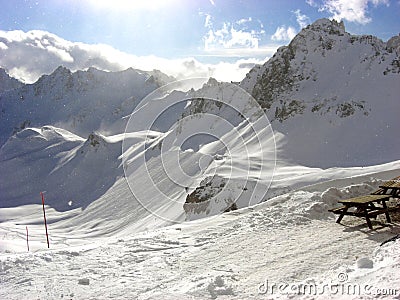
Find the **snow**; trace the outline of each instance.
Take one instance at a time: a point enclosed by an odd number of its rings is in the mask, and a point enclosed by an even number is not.
[[[0,275],[2,286],[0,297],[4,299],[53,298],[68,297],[73,299],[88,298],[104,299],[119,298],[155,299],[163,295],[168,299],[204,299],[229,297],[227,299],[257,299],[263,296],[286,297],[285,292],[269,295],[272,291],[265,291],[265,282],[278,285],[284,283],[295,285],[303,283],[313,283],[317,285],[328,282],[337,282],[339,276],[346,276],[346,283],[372,288],[365,292],[375,292],[379,289],[393,289],[399,296],[400,271],[399,240],[387,243],[380,248],[380,243],[399,233],[398,220],[389,226],[372,221],[375,229],[370,231],[363,220],[348,218],[342,221],[343,225],[335,224],[333,215],[325,209],[336,203],[337,199],[368,193],[381,183],[400,171],[400,162],[373,167],[363,171],[353,168],[314,171],[314,181],[318,183],[320,176],[339,178],[310,185],[276,197],[260,204],[224,214],[156,229],[138,232],[132,224],[131,211],[122,205],[113,212],[119,211],[120,215],[102,215],[99,206],[106,210],[113,206],[109,203],[112,198],[124,199],[123,188],[115,186],[109,192],[114,197],[105,197],[102,204],[95,202],[83,212],[72,211],[60,213],[48,208],[50,243],[50,251],[46,248],[43,224],[39,221],[41,216],[40,206],[34,205],[16,208],[0,208],[2,242]],[[26,252],[25,223],[29,226],[31,252]],[[297,177],[304,176],[306,182],[311,175],[298,173]],[[344,177],[343,174],[365,174],[361,176]],[[371,299],[372,295],[362,294],[362,298]],[[311,299],[312,295],[304,294],[302,298]],[[114,230],[109,229],[117,221]]]
[[[121,152],[121,140],[116,144],[98,134],[92,134],[85,140],[65,130],[51,126],[46,126],[39,128],[27,128],[12,136],[0,150],[0,170],[2,174],[7,174],[8,170],[13,170],[12,174],[0,177],[0,183],[2,207],[14,207],[20,205],[38,203],[36,197],[40,191],[48,191],[45,195],[49,205],[58,210],[69,210],[75,208],[84,208],[108,189],[122,173],[119,169],[119,163],[117,159]],[[87,186],[92,188],[89,192]]]
[[[395,37],[388,44],[372,36],[354,36],[344,31],[341,25],[326,19],[322,19],[303,29],[287,46],[279,48],[276,54],[262,66],[255,67],[239,85],[253,95],[258,101],[271,104],[267,114],[275,131],[285,134],[286,138],[285,156],[297,164],[318,167],[350,166],[363,165],[367,160],[369,164],[377,164],[397,160],[400,149],[399,139],[392,140],[400,126],[398,115],[400,109],[399,98],[399,69],[394,67],[399,59],[400,51]],[[290,112],[294,104],[298,105],[297,110]],[[386,147],[383,143],[390,140],[390,146]]]
[[[61,66],[50,76],[44,76],[35,84],[5,91],[0,102],[5,118],[0,118],[0,265],[1,299],[160,299],[267,299],[362,298],[389,297],[400,300],[400,239],[381,244],[400,233],[398,217],[389,225],[383,217],[372,221],[374,229],[370,230],[362,219],[347,217],[339,225],[328,209],[336,206],[338,200],[371,193],[384,181],[399,175],[400,167],[396,141],[382,151],[368,147],[371,134],[390,135],[397,126],[395,74],[374,76],[385,69],[375,61],[343,66],[350,75],[333,83],[323,73],[329,71],[339,78],[343,68],[337,55],[320,49],[309,28],[302,31],[317,50],[309,54],[314,65],[304,65],[304,74],[318,75],[318,84],[328,98],[347,83],[356,88],[351,94],[344,88],[337,105],[350,97],[378,97],[384,88],[388,95],[385,112],[376,101],[368,101],[370,112],[368,122],[360,111],[350,118],[342,119],[333,114],[316,115],[309,111],[272,126],[252,97],[234,84],[220,83],[213,79],[197,79],[172,83],[157,90],[161,80],[170,80],[162,74],[151,74],[137,70],[109,73],[91,68],[73,73]],[[359,54],[373,51],[361,37],[353,47],[343,42],[350,37],[338,23],[339,34],[334,40],[335,49],[348,59],[360,60]],[[314,88],[312,80],[299,82],[297,93],[284,93],[281,98],[295,96],[315,104],[310,92]],[[242,84],[255,85],[265,70],[265,66],[255,68]],[[330,20],[320,20],[314,24],[325,38],[330,38]],[[44,192],[50,247],[47,248],[40,192]],[[339,167],[338,159],[348,156],[355,158],[348,167]],[[325,138],[339,140],[346,146],[330,144],[317,148]],[[360,88],[366,82],[380,84],[376,92]],[[365,72],[367,63],[372,75],[361,80],[357,75]],[[294,40],[301,54],[301,37]],[[223,213],[234,204],[239,209]],[[384,47],[383,42],[375,40],[377,47]],[[302,65],[298,56],[292,64]],[[376,153],[382,153],[383,159],[377,159]],[[279,60],[284,48],[276,55]],[[354,134],[359,128],[364,134]],[[116,86],[122,87],[113,95]]]
[[[80,136],[86,137],[95,130],[107,135],[122,133],[125,126],[123,117],[131,113],[136,104],[146,95],[165,83],[162,79],[168,80],[162,74],[147,72],[131,69],[119,72],[104,72],[91,67],[86,71],[77,71],[73,73],[65,67],[59,67],[51,75],[43,75],[35,84],[28,84],[21,87],[3,92],[0,96],[1,117],[0,122],[0,146],[2,146],[13,133],[27,127],[40,127],[51,124],[56,127],[62,128]]]

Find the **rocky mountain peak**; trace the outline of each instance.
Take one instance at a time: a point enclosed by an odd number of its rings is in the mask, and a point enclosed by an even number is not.
[[[321,19],[303,29],[287,46],[280,47],[274,55],[264,65],[253,68],[239,85],[254,97],[266,112],[274,129],[287,135],[289,140],[287,149],[295,149],[288,156],[297,158],[300,163],[309,164],[318,153],[326,153],[329,158],[335,157],[345,164],[354,165],[359,157],[373,157],[372,152],[377,153],[376,162],[382,162],[381,157],[386,156],[388,162],[396,157],[391,150],[378,148],[380,137],[396,133],[391,124],[398,123],[394,111],[386,109],[390,107],[398,111],[398,84],[400,77],[400,61],[399,57],[400,37],[393,37],[386,43],[372,35],[353,35],[345,31],[344,23]],[[330,146],[343,139],[349,141],[354,139],[361,140],[364,146],[357,146],[356,150],[350,145],[341,144],[342,151]],[[384,116],[379,114],[386,107]],[[357,156],[349,155],[356,152]]]
[[[5,69],[1,68],[0,69],[0,93],[4,92],[5,91],[15,89],[20,87],[24,85],[23,83],[16,79],[8,75],[8,74]]]
[[[69,69],[63,66],[59,66],[49,75],[48,76],[44,75],[43,77],[47,77],[54,78],[57,80],[58,78],[67,77],[71,75],[72,73],[73,72]]]
[[[387,41],[386,46],[387,49],[389,53],[395,52],[399,57],[400,53],[400,34],[396,36],[394,36]]]
[[[305,28],[305,30],[309,30],[318,31],[324,32],[330,34],[343,34],[347,31],[345,31],[345,26],[343,21],[338,22],[335,20],[330,20],[326,18],[322,18],[309,25]]]
[[[280,47],[270,60],[263,65],[254,67],[240,84],[246,90],[256,98],[264,109],[268,110],[276,101],[287,102],[287,94],[298,92],[302,84],[313,85],[316,89],[320,88],[319,77],[327,77],[326,71],[335,69],[335,80],[341,77],[340,81],[347,76],[361,76],[362,71],[371,74],[372,69],[380,76],[392,73],[396,74],[400,73],[400,67],[398,54],[400,47],[400,36],[393,37],[386,43],[376,37],[369,35],[356,36],[346,32],[343,22],[326,19],[321,19],[301,30],[288,45]],[[334,60],[339,66],[332,63]],[[356,71],[360,73],[355,75]]]
[[[304,28],[295,36],[288,46],[283,47],[281,51],[287,48],[293,56],[297,51],[303,54],[307,54],[310,52],[316,52],[324,56],[325,56],[327,51],[332,50],[337,46],[341,45],[348,42],[350,38],[350,34],[345,31],[345,27],[343,21],[339,22],[327,19],[320,19]]]
[[[72,83],[72,72],[67,68],[63,66],[58,66],[52,73],[48,75],[43,75],[32,85],[36,86],[36,90],[35,92],[36,94],[40,93],[43,89],[43,91],[48,90],[48,87],[53,87],[57,85],[71,85]]]

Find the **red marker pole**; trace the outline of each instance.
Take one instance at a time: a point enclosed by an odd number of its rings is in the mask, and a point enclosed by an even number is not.
[[[49,240],[47,227],[47,223],[45,211],[44,200],[44,196],[42,192],[40,192],[42,200],[42,204],[43,210],[44,219],[46,234],[48,249],[49,247]]]
[[[28,232],[28,228],[26,225],[26,235],[27,247],[29,253],[29,243]]]

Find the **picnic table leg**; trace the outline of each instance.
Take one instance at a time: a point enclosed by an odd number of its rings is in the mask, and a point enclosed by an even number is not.
[[[342,212],[340,216],[338,218],[336,222],[337,223],[341,224],[340,223],[343,218],[349,207],[347,206],[346,205]]]
[[[368,215],[368,212],[366,208],[365,210],[365,216],[367,223],[368,227],[372,230],[373,229],[372,224]]]
[[[384,200],[382,200],[382,205],[385,210],[385,214],[387,222],[390,223],[391,223],[391,220],[388,210],[386,203],[386,201]]]
[[[368,227],[372,230],[373,229],[372,224],[368,216],[366,216],[366,219]]]

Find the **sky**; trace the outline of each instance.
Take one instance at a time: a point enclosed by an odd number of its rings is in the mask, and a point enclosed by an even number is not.
[[[240,80],[255,63],[262,63],[272,56],[279,46],[286,45],[304,27],[320,18],[334,18],[345,22],[346,30],[353,34],[373,34],[384,40],[400,33],[400,0],[249,0],[245,1],[223,0],[142,0],[138,1],[118,0],[0,0],[0,66],[6,69],[9,74],[27,82],[34,82],[40,75],[50,73],[60,64],[75,70],[92,66],[111,71],[132,67],[145,70],[158,69],[176,77],[211,76],[221,80]]]

